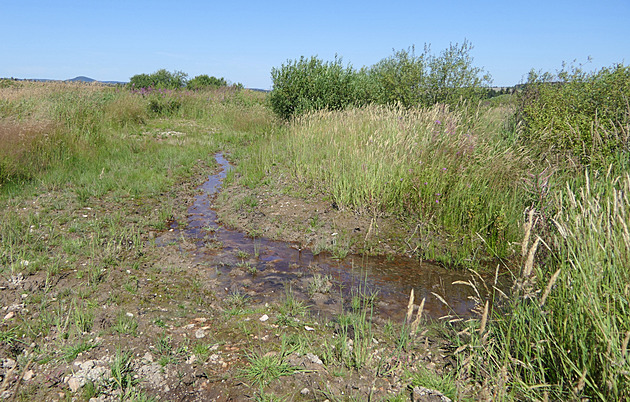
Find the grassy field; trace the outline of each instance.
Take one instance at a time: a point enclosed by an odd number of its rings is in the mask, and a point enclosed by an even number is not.
[[[248,385],[246,391],[236,381],[223,386],[227,396],[244,392],[257,400],[347,399],[349,390],[335,385],[315,395],[291,393],[296,384],[307,384],[303,371],[319,369],[298,365],[293,358],[314,351],[329,375],[357,385],[355,399],[407,400],[413,386],[436,388],[453,398],[478,400],[577,399],[621,400],[630,397],[628,350],[630,323],[628,319],[630,222],[627,121],[607,126],[607,132],[591,136],[620,140],[605,163],[587,164],[584,156],[551,146],[551,131],[537,143],[518,121],[519,107],[513,95],[475,104],[413,108],[374,105],[308,113],[288,121],[278,120],[269,108],[265,94],[228,88],[205,91],[137,91],[97,85],[0,81],[0,272],[2,299],[0,390],[25,401],[34,398],[71,399],[76,393],[62,377],[81,356],[109,356],[107,380],[80,387],[84,400],[96,395],[143,401],[165,393],[134,381],[134,363],[147,351],[158,357],[164,370],[195,389],[202,383],[236,376]],[[184,226],[191,197],[213,168],[215,152],[224,151],[237,166],[225,181],[230,194],[243,193],[231,215],[245,208],[255,212],[261,198],[256,189],[267,188],[302,202],[316,202],[366,219],[378,234],[369,240],[353,241],[351,227],[339,232],[339,244],[349,244],[345,252],[403,254],[439,262],[456,269],[499,272],[515,284],[506,292],[472,278],[461,286],[487,289],[490,300],[477,299],[479,317],[463,322],[423,323],[412,334],[408,324],[372,320],[374,300],[357,290],[357,299],[340,303],[348,308],[328,323],[309,315],[308,304],[288,291],[280,302],[252,304],[241,294],[210,287],[206,270],[191,270],[190,241],[180,236],[158,246],[155,239],[168,233],[172,221]],[[221,345],[228,369],[185,371],[192,356],[208,365],[215,345]],[[186,328],[202,316],[218,328],[211,339],[186,336]],[[271,313],[279,318],[276,328],[268,328],[256,318]],[[313,277],[306,294],[316,294],[323,277]],[[251,256],[241,251],[238,269],[244,271]],[[303,325],[319,328],[301,340]],[[445,356],[431,366],[427,353]],[[229,339],[244,339],[233,351]],[[269,344],[255,343],[266,336],[274,338]],[[377,246],[381,241],[393,245],[385,251]],[[326,383],[313,373],[309,381]],[[184,387],[169,397],[186,395]],[[310,216],[311,226],[324,225]],[[230,212],[219,218],[231,223]],[[222,264],[208,268],[218,273]]]

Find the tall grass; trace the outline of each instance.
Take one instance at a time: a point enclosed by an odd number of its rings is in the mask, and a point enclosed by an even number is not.
[[[255,181],[276,165],[303,185],[321,189],[339,208],[349,208],[375,216],[393,214],[410,217],[426,224],[435,225],[465,246],[458,250],[468,257],[484,240],[498,256],[510,255],[508,244],[519,236],[518,223],[528,198],[520,185],[528,170],[524,152],[516,148],[513,136],[504,127],[505,118],[510,112],[509,108],[488,110],[472,107],[467,110],[454,110],[441,106],[424,109],[411,109],[370,106],[335,112],[318,112],[296,118],[283,133],[260,145],[258,154],[241,167]]]
[[[630,175],[626,172],[620,174],[611,168],[604,176],[586,171],[583,182],[569,183],[555,194],[558,212],[553,222],[557,229],[548,245],[555,254],[545,263],[537,264],[530,258],[540,241],[525,241],[524,268],[516,282],[513,295],[504,308],[498,308],[485,334],[482,330],[465,331],[472,338],[458,350],[470,349],[462,366],[468,373],[486,382],[490,388],[507,390],[507,395],[520,399],[578,399],[584,397],[601,400],[624,400],[630,398],[630,362],[628,355],[630,328],[628,300],[630,296],[630,273],[626,267],[630,258],[630,236],[628,225],[630,214]]]

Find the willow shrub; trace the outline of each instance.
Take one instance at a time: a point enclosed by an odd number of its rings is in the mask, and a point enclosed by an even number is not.
[[[464,41],[461,45],[457,43],[452,44],[437,56],[432,53],[430,47],[426,44],[423,53],[416,55],[414,46],[406,50],[395,51],[393,55],[380,61],[368,70],[368,74],[372,78],[374,91],[373,100],[381,104],[400,104],[406,107],[422,106],[427,107],[438,103],[454,105],[462,101],[473,102],[480,100],[487,92],[487,88],[491,83],[490,75],[481,68],[474,66],[474,60],[471,54],[473,47],[470,42]]]
[[[316,57],[307,58],[302,57],[298,60],[290,60],[279,68],[273,68],[271,73],[274,87],[269,96],[269,100],[272,110],[280,117],[286,119],[309,111],[325,109],[336,110],[345,108],[356,100],[354,93],[354,82],[357,72],[350,66],[344,67],[341,59],[337,58],[331,62],[325,62]]]
[[[350,66],[344,67],[340,57],[331,62],[325,62],[315,57],[290,60],[279,68],[272,69],[273,88],[269,97],[272,109],[281,118],[288,119],[310,111],[323,110],[339,110],[351,106],[357,106],[369,104],[398,105],[408,108],[420,106],[428,107],[438,103],[453,105],[463,102],[474,103],[487,95],[487,87],[491,82],[490,76],[481,68],[474,66],[471,54],[473,47],[467,40],[460,44],[452,44],[438,55],[432,53],[429,46],[425,46],[423,53],[416,55],[414,46],[406,50],[395,51],[393,55],[382,60],[373,66],[355,70]]]
[[[529,79],[519,97],[519,109],[520,119],[524,122],[522,137],[534,148],[544,151],[549,150],[567,152],[584,165],[606,166],[610,163],[614,163],[621,153],[628,157],[630,133],[630,66],[619,65],[588,73],[577,67],[566,67],[556,74],[530,72]]]
[[[138,74],[131,77],[128,86],[129,88],[138,90],[144,88],[171,89],[178,89],[184,87],[188,81],[188,75],[181,71],[177,71],[171,72],[165,69],[161,69],[149,74]]]

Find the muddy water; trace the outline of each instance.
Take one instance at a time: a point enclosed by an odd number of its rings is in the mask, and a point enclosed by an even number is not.
[[[416,305],[425,298],[424,315],[435,318],[450,315],[468,316],[475,304],[468,298],[473,294],[469,286],[453,285],[454,281],[465,281],[470,279],[470,273],[448,270],[434,264],[403,258],[389,259],[374,257],[350,256],[340,261],[323,254],[314,255],[308,250],[300,250],[293,244],[260,238],[251,238],[240,232],[228,229],[217,223],[217,217],[212,208],[212,201],[232,165],[219,153],[214,156],[222,169],[218,173],[209,177],[208,181],[201,186],[202,193],[196,197],[189,211],[188,225],[182,231],[196,246],[194,253],[198,266],[206,266],[212,278],[217,281],[226,292],[239,291],[250,295],[254,300],[284,295],[287,284],[291,284],[292,292],[299,292],[299,297],[315,308],[325,312],[335,312],[343,308],[342,299],[348,301],[360,291],[366,295],[378,291],[376,313],[385,319],[402,320],[406,312],[410,290],[414,289]],[[313,297],[305,291],[315,274],[330,276],[334,285],[327,295],[320,294]],[[441,301],[434,294],[440,295],[448,305]]]

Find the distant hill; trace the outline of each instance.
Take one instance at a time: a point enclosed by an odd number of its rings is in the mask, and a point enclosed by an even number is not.
[[[66,81],[71,82],[93,82],[97,80],[87,77],[83,76],[79,76],[74,78],[66,80]]]
[[[96,82],[105,84],[114,85],[120,84],[122,85],[127,84],[126,82],[114,81],[101,81],[93,79],[89,77],[83,76],[79,76],[74,78],[66,80],[66,82],[82,82],[89,83]]]
[[[0,79],[7,79],[19,81],[47,82],[51,82],[55,81],[60,82],[73,82],[94,83],[98,83],[110,85],[124,85],[128,82],[114,81],[101,81],[93,79],[89,77],[83,76],[79,76],[74,78],[65,80],[46,79],[38,78],[13,78],[15,77],[8,78],[4,78],[0,77]]]

